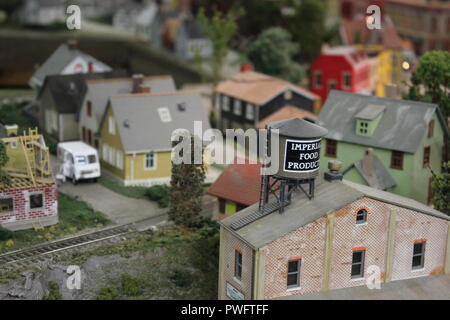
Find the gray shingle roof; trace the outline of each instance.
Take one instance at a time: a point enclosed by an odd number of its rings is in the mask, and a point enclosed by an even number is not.
[[[291,118],[293,119],[284,120],[273,122],[268,124],[268,127],[272,129],[278,129],[281,136],[286,136],[296,138],[317,138],[322,137],[326,135],[328,131],[326,129],[319,126],[315,124],[300,118]]]
[[[391,193],[354,183],[346,180],[330,182],[318,179],[315,191],[315,198],[309,201],[304,194],[298,192],[293,195],[291,204],[286,207],[282,215],[277,211],[263,217],[235,231],[231,229],[231,224],[251,214],[258,209],[258,204],[253,205],[244,209],[225,219],[220,222],[226,228],[254,248],[260,248],[269,243],[312,222],[361,198],[368,197],[377,200],[413,210],[425,214],[450,221],[450,217],[421,203],[414,200]]]
[[[115,71],[111,72],[93,73],[62,75],[53,75],[46,77],[45,81],[41,88],[37,98],[39,100],[44,90],[48,89],[53,99],[56,108],[59,113],[77,113],[85,96],[87,89],[86,80],[91,79],[98,79],[111,78],[123,76],[127,73],[123,71]]]
[[[202,126],[203,130],[210,128],[208,118],[201,104],[200,96],[196,93],[182,92],[180,91],[175,93],[161,94],[148,94],[118,95],[110,97],[110,105],[115,117],[122,144],[126,153],[139,152],[147,152],[151,150],[167,150],[172,148],[171,137],[174,130],[179,129],[186,129],[193,133],[194,121],[202,121]],[[158,109],[165,108],[169,110],[171,121],[167,122],[162,122]],[[181,111],[179,107],[180,102],[185,104],[185,110]]]
[[[103,81],[87,81],[88,98],[92,103],[93,113],[99,124],[106,108],[107,103],[110,96],[118,94],[131,93],[133,84],[132,78],[121,78],[119,79],[114,79]],[[168,92],[174,92],[176,89],[174,81],[171,76],[155,76],[153,77],[144,77],[143,86],[150,87],[151,91],[155,93]]]
[[[77,49],[70,49],[68,45],[64,43],[60,45],[40,67],[35,72],[32,77],[32,82],[37,82],[39,85],[43,83],[47,75],[52,75],[59,74],[71,61],[77,57],[81,57],[90,61],[94,62],[95,64],[102,65],[105,70],[112,70],[109,66],[89,55],[82,52]]]
[[[394,179],[376,155],[373,155],[373,170],[372,168],[374,174],[371,176],[367,175],[363,168],[363,160],[356,161],[346,169],[344,171],[344,176],[347,171],[354,167],[360,174],[370,187],[379,189],[384,190],[394,187],[396,183]]]
[[[379,148],[413,153],[416,151],[426,132],[428,124],[437,109],[437,104],[426,103],[404,100],[382,98],[332,90],[329,95],[318,118],[317,124],[327,128],[329,132],[326,137],[330,139]],[[355,130],[356,121],[355,116],[369,105],[385,106],[385,110],[379,123],[371,137],[360,136],[356,135]],[[438,116],[442,125],[442,118],[439,111]],[[443,126],[444,131],[448,132],[445,126]]]

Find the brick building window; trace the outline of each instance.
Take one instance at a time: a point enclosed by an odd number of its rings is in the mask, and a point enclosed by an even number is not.
[[[334,140],[326,139],[326,150],[325,155],[329,157],[336,157],[337,155],[337,141]]]
[[[426,241],[422,240],[419,240],[414,243],[413,249],[412,266],[412,270],[421,269],[425,266],[424,265],[425,249]]]
[[[351,89],[351,73],[347,71],[345,72],[343,72],[343,88],[349,90],[347,89]]]
[[[242,277],[242,252],[238,250],[235,250],[235,256],[234,273],[234,277],[238,280],[240,281]]]
[[[391,168],[396,169],[402,170],[403,168],[403,160],[404,156],[403,152],[397,151],[392,151],[391,158]]]
[[[364,276],[364,268],[365,250],[355,250],[354,252],[353,250],[352,260],[351,273],[351,277],[352,279],[359,278],[363,278]]]
[[[12,197],[8,197],[6,198],[1,198],[0,201],[0,214],[3,213],[10,212],[14,210],[13,199]]]
[[[322,72],[320,71],[315,71],[314,74],[314,78],[315,88],[318,89],[322,88]]]
[[[362,224],[367,222],[367,210],[363,209],[361,209],[357,212],[356,217],[356,224]]]
[[[423,162],[423,166],[424,168],[428,167],[428,166],[430,162],[430,146],[426,146],[424,149]]]
[[[433,136],[434,132],[434,120],[431,120],[428,125],[428,136],[429,138]]]
[[[43,194],[41,193],[37,193],[39,194],[33,194],[29,196],[30,208],[31,209],[39,209],[43,208]]]
[[[288,290],[289,289],[294,288],[298,288],[300,285],[300,277],[301,259],[293,259],[288,261],[287,285]]]

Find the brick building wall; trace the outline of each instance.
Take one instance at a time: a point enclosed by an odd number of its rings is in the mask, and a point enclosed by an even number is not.
[[[315,221],[296,231],[290,233],[271,243],[263,248],[265,255],[264,294],[264,299],[270,299],[275,297],[302,294],[321,290],[324,261],[324,252],[326,232],[326,218],[322,217]],[[287,266],[290,258],[301,258],[300,289],[287,289]]]
[[[352,257],[354,249],[365,249],[364,275],[367,276],[367,268],[372,265],[377,265],[383,274],[385,271],[385,260],[387,245],[389,215],[391,206],[385,203],[367,198],[363,198],[334,212],[334,233],[330,275],[330,289],[335,289],[363,285],[365,285],[365,279],[352,279],[351,275]],[[367,222],[362,224],[356,224],[356,214],[361,209],[366,209],[368,213],[367,216]]]
[[[397,280],[442,273],[444,269],[446,244],[447,243],[448,223],[441,219],[426,215],[402,208],[398,208],[396,223],[394,258],[392,276],[392,280]],[[412,261],[414,241],[426,240],[425,251],[424,268],[416,270],[412,270]]]
[[[230,299],[227,295],[227,283],[232,286],[244,295],[244,300],[252,299],[252,290],[253,258],[253,249],[244,242],[233,235],[229,232],[224,230],[221,242],[223,241],[223,260],[220,262],[223,263],[223,282],[221,287],[223,292],[219,293],[219,298],[224,299]],[[242,276],[239,282],[234,276],[235,251],[236,249],[241,251],[242,255]]]
[[[13,199],[14,210],[11,212],[0,214],[0,225],[7,224],[17,223],[29,220],[30,222],[35,219],[51,217],[55,217],[58,215],[57,198],[57,184],[51,184],[40,187],[33,187],[4,191],[0,193],[0,198],[12,197]],[[35,193],[43,193],[43,207],[40,209],[30,209],[29,195]]]

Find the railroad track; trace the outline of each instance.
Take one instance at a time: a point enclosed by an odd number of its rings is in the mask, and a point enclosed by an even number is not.
[[[45,261],[46,257],[83,246],[87,246],[96,243],[115,239],[116,238],[125,237],[139,232],[133,229],[131,223],[126,225],[123,225],[104,229],[85,234],[79,235],[73,237],[57,240],[15,251],[0,254],[0,268],[3,268],[8,265],[15,264],[26,261]]]

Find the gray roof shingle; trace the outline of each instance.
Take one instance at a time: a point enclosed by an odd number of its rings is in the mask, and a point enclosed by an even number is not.
[[[168,150],[172,148],[171,137],[173,132],[178,129],[186,129],[193,133],[194,125],[194,121],[201,121],[203,130],[209,129],[210,125],[207,117],[201,104],[200,96],[196,93],[178,91],[171,93],[149,94],[117,95],[110,97],[110,103],[118,128],[123,148],[126,153],[139,152],[147,152],[153,150]],[[169,111],[171,121],[167,122],[162,122],[158,109],[166,107]],[[179,105],[184,103],[185,111],[180,110]]]
[[[379,148],[414,153],[420,144],[426,132],[428,124],[436,111],[444,131],[448,136],[448,129],[443,125],[442,118],[436,104],[418,102],[405,100],[382,98],[332,90],[329,95],[318,118],[317,124],[328,129],[329,133],[326,137],[330,139]],[[356,125],[355,116],[370,105],[384,106],[385,110],[372,136],[369,137],[356,135],[355,126]],[[363,114],[367,114],[367,110]]]

